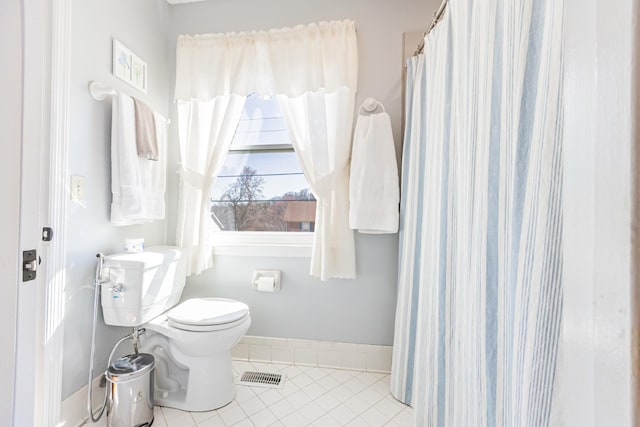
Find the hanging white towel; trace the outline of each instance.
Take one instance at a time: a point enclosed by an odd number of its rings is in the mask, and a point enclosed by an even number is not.
[[[138,224],[154,220],[164,219],[165,215],[166,165],[166,119],[158,113],[154,112],[158,150],[158,160],[154,161],[139,157],[137,152],[134,102],[132,98],[123,94],[119,94],[113,97],[111,147],[112,187],[111,223],[120,226]]]
[[[350,192],[350,211],[349,215],[350,227],[362,233],[394,233],[398,231],[399,217],[399,186],[398,171],[390,118],[386,112],[367,115],[359,115],[355,129],[351,163]]]

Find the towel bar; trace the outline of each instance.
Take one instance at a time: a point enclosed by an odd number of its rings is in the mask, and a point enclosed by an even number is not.
[[[117,91],[115,89],[106,86],[101,83],[95,81],[91,81],[88,86],[89,92],[92,97],[93,98],[98,101],[104,101],[108,97],[112,96],[117,95]],[[166,123],[169,124],[171,123],[170,119],[166,119]]]
[[[89,91],[91,95],[95,100],[99,101],[103,101],[109,96],[113,96],[118,93],[112,88],[107,87],[100,83],[92,80],[89,84]]]

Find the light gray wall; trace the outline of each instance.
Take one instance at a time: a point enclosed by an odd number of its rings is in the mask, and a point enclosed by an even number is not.
[[[398,235],[371,236],[357,234],[356,238],[358,279],[354,280],[333,280],[324,282],[308,277],[309,260],[301,258],[288,259],[280,258],[218,257],[213,269],[189,279],[183,298],[195,296],[218,296],[239,299],[250,305],[253,321],[249,334],[255,335],[374,344],[392,344],[396,297],[397,257]],[[172,7],[171,52],[175,55],[175,41],[179,34],[187,34],[264,30],[327,20],[354,19],[358,31],[359,51],[359,75],[358,106],[366,97],[373,96],[382,101],[392,120],[395,140],[399,147],[401,130],[403,51],[402,33],[410,31],[424,30],[441,0],[349,0],[326,0],[318,1],[282,0],[259,1],[251,0],[216,0]],[[281,293],[265,294],[253,291],[250,284],[252,271],[259,268],[280,269],[283,273],[283,287]],[[177,191],[170,191],[169,241],[175,241],[175,218]],[[177,189],[177,177],[169,172],[170,188]],[[177,148],[173,158],[177,162]]]
[[[102,252],[106,254],[123,251],[123,239],[129,237],[144,237],[146,245],[163,244],[166,239],[166,222],[162,221],[143,226],[113,227],[109,222],[111,196],[110,187],[110,143],[111,101],[97,102],[90,97],[87,88],[89,80],[97,80],[140,99],[167,116],[169,108],[169,72],[167,31],[170,7],[162,0],[74,0],[72,12],[72,49],[70,106],[71,122],[69,165],[71,175],[85,176],[85,202],[70,202],[68,211],[67,260],[67,278],[65,312],[65,339],[63,389],[62,394],[64,399],[83,386],[87,382],[93,299],[93,279],[96,262],[95,253]],[[111,75],[112,37],[117,39],[148,63],[148,91],[145,95]],[[106,368],[106,359],[116,340],[127,333],[127,329],[104,326],[100,312],[95,363],[97,372]]]

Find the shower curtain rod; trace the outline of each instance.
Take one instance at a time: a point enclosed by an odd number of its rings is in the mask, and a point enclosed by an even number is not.
[[[424,44],[424,39],[431,31],[440,21],[443,15],[449,0],[442,0],[442,1],[439,7],[436,11],[433,16],[433,20],[429,28],[424,34],[423,38],[418,45],[413,55],[416,56],[423,52],[425,43]]]

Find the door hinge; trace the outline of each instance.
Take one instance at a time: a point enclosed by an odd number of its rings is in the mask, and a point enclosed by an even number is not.
[[[31,281],[36,278],[38,263],[39,265],[39,260],[37,256],[36,250],[30,250],[26,251],[23,251],[23,282]]]

